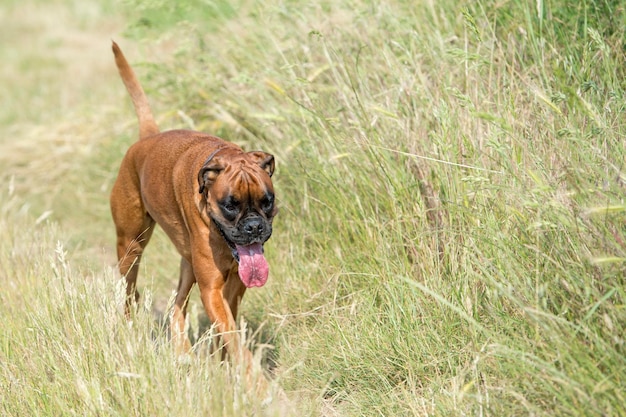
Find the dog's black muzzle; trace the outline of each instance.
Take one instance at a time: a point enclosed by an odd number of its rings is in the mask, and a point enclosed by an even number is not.
[[[246,246],[257,243],[263,244],[271,237],[272,231],[272,224],[258,214],[253,214],[243,218],[235,225],[230,225],[221,223],[213,217],[212,218],[218,229],[231,250],[235,259],[239,262],[239,258],[236,246]]]

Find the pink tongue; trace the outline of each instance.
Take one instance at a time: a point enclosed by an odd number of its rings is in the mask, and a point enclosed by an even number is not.
[[[244,285],[249,288],[254,287],[261,287],[266,283],[269,272],[269,266],[263,254],[262,244],[258,243],[245,246],[236,245],[236,248],[239,255],[239,266],[238,270],[240,278]]]

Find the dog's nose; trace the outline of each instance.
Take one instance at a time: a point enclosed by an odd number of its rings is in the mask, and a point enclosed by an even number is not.
[[[252,236],[257,236],[263,233],[264,229],[264,227],[263,223],[261,219],[251,219],[245,224],[244,229],[244,231],[247,235]]]

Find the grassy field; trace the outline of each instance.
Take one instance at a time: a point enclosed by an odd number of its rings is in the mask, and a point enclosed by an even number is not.
[[[454,415],[626,416],[626,204],[626,119],[626,5],[617,1],[439,1],[373,2],[362,0],[311,3],[290,1],[144,1],[11,0],[0,5],[0,82],[3,86],[0,113],[0,414],[11,416],[125,415],[445,416]],[[214,133],[250,149],[263,149],[277,156],[275,181],[280,207],[273,237],[265,247],[272,271],[267,286],[247,292],[241,315],[271,381],[267,394],[248,390],[237,367],[222,363],[208,353],[208,325],[196,291],[191,295],[190,330],[198,354],[183,362],[173,357],[165,327],[177,279],[178,255],[160,232],[148,247],[140,272],[141,308],[131,326],[122,316],[122,282],[115,271],[114,236],[107,198],[123,154],[136,137],[137,127],[131,105],[117,76],[110,51],[110,39],[117,40],[142,79],[161,128],[193,128]]]

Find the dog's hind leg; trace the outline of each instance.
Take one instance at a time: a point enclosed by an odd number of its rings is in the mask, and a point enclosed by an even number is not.
[[[130,306],[139,299],[139,294],[136,288],[136,284],[140,261],[144,250],[150,239],[156,223],[146,212],[138,193],[129,193],[127,188],[119,184],[119,176],[118,181],[114,186],[111,198],[111,204],[112,216],[116,226],[118,266],[121,274],[126,279],[126,300],[125,311],[126,315],[130,316]]]
[[[136,283],[139,270],[139,265],[144,249],[147,244],[154,229],[154,222],[153,222],[142,227],[143,230],[134,237],[123,235],[118,235],[117,244],[117,249],[119,264],[119,268],[121,275],[125,277],[126,283],[126,301],[125,312],[128,317],[130,314],[130,306],[138,301],[139,297],[139,293],[136,287]]]
[[[171,337],[174,343],[173,344],[177,355],[182,355],[191,351],[191,346],[185,330],[185,326],[186,310],[190,292],[195,282],[192,266],[186,259],[182,258],[180,268],[180,275],[179,282],[170,324]]]

